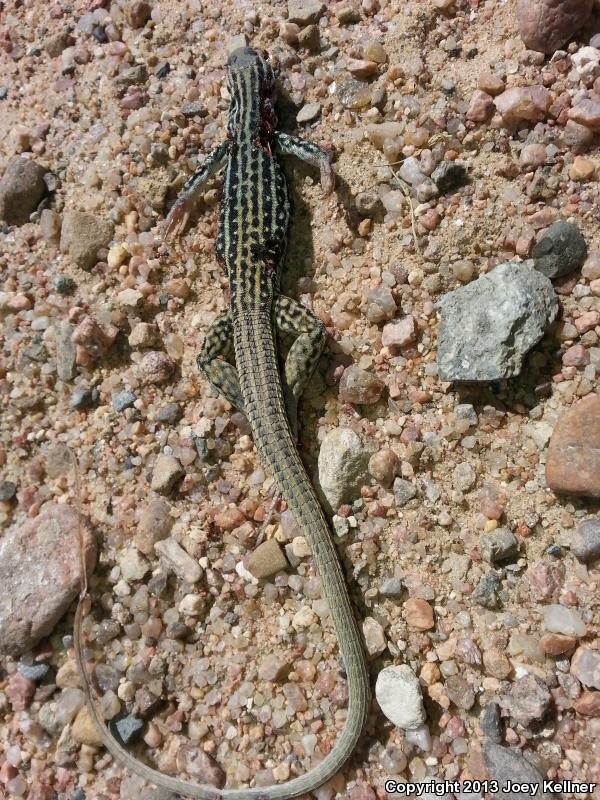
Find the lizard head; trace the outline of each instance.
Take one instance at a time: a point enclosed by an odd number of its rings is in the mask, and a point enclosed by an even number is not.
[[[228,83],[231,100],[229,123],[229,133],[233,134],[242,127],[263,139],[265,135],[270,136],[276,123],[274,108],[275,74],[266,54],[263,55],[251,47],[242,47],[231,52],[227,60],[228,74]]]

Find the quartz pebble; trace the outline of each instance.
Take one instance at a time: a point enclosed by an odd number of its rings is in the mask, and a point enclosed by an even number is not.
[[[350,500],[357,496],[361,486],[366,481],[369,454],[365,452],[361,439],[353,430],[345,428],[335,428],[327,434],[323,441],[319,452],[318,465],[319,484],[332,509],[337,509],[342,503]]]
[[[600,652],[586,647],[581,646],[574,653],[571,663],[571,673],[584,685],[591,688],[600,689]]]
[[[553,604],[543,607],[542,611],[544,618],[544,623],[546,630],[555,633],[571,636],[581,637],[586,635],[587,631],[586,626],[577,610],[556,604]]]
[[[154,546],[156,552],[167,569],[173,572],[180,578],[189,583],[196,583],[202,576],[202,570],[198,562],[187,553],[175,539],[168,538],[157,542]]]
[[[551,97],[549,91],[541,86],[523,86],[509,88],[494,98],[494,103],[498,111],[503,117],[507,124],[513,124],[524,120],[535,122],[543,118],[551,103]]]
[[[386,717],[395,725],[404,729],[414,729],[420,726],[425,720],[425,712],[420,684],[413,671],[406,665],[399,665],[385,668],[378,673],[375,689],[376,699]]]

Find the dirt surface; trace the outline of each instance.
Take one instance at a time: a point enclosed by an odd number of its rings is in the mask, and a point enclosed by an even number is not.
[[[0,2],[0,174],[19,156],[44,167],[46,188],[30,186],[23,201],[29,222],[3,225],[0,243],[0,543],[51,502],[79,505],[95,531],[99,551],[86,634],[105,717],[140,721],[135,752],[165,773],[229,786],[270,785],[306,771],[329,751],[345,720],[347,697],[333,630],[310,554],[257,456],[246,420],[210,387],[194,363],[205,331],[226,304],[227,281],[214,256],[220,177],[211,182],[188,231],[171,247],[160,239],[163,220],[184,181],[225,134],[228,105],[224,63],[234,35],[269,53],[280,66],[282,128],[335,149],[338,191],[324,198],[315,171],[289,158],[284,164],[294,205],[283,289],[315,311],[328,327],[327,350],[300,406],[300,448],[311,477],[318,479],[317,458],[322,440],[337,426],[356,432],[371,460],[360,486],[335,513],[336,540],[367,643],[371,681],[385,666],[407,664],[420,680],[427,722],[415,731],[402,730],[384,716],[375,698],[362,742],[344,772],[316,793],[318,800],[386,798],[385,778],[407,781],[513,778],[491,744],[502,743],[546,778],[600,783],[600,681],[581,659],[600,665],[599,561],[570,552],[576,528],[599,510],[597,498],[557,494],[546,486],[545,457],[555,423],[579,398],[595,393],[600,365],[600,236],[598,230],[598,119],[567,137],[568,109],[585,99],[600,103],[600,65],[580,74],[572,60],[596,32],[593,24],[553,58],[527,51],[519,38],[515,2],[337,2],[316,10],[316,22],[289,23],[287,3],[105,2]],[[32,651],[0,660],[0,796],[34,799],[160,797],[106,756],[89,724],[74,667],[71,610]],[[441,382],[436,365],[437,300],[504,261],[526,259],[548,225],[561,218],[582,231],[589,254],[582,267],[554,281],[561,307],[559,321],[529,355],[521,376],[479,385]],[[491,104],[485,119],[472,119],[472,97],[492,75],[504,88],[546,86],[549,102],[537,119],[510,119]],[[398,178],[401,162],[415,155],[427,178],[439,163],[457,161],[467,169],[464,184],[426,198]],[[257,582],[245,568],[261,539],[278,540],[289,566]],[[174,539],[200,570],[168,569],[156,541]],[[512,530],[517,546],[504,561],[491,559],[485,540],[501,528]],[[381,344],[387,323],[413,318],[415,331],[401,346]],[[342,378],[352,364],[361,368],[358,402],[348,402]],[[475,791],[444,795],[462,800],[505,795]],[[567,791],[564,798],[600,797],[600,790]],[[379,142],[384,121],[403,126]],[[71,536],[64,558],[80,558]],[[494,597],[478,602],[482,579]],[[79,492],[69,454],[77,456]]]

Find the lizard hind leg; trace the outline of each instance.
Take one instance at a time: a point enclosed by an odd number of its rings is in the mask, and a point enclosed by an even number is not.
[[[295,337],[286,359],[282,379],[287,415],[293,434],[297,439],[297,402],[305,387],[314,372],[325,343],[325,327],[317,317],[300,303],[280,294],[276,299],[274,307],[274,322],[278,331]]]
[[[243,412],[244,404],[236,368],[228,362],[220,358],[220,356],[227,357],[232,353],[232,324],[230,311],[228,310],[219,315],[208,330],[200,352],[197,358],[197,365],[210,382],[234,407]]]

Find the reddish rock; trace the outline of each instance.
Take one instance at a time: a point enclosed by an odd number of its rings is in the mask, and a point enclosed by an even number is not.
[[[561,416],[553,432],[548,449],[546,467],[546,480],[551,489],[558,493],[600,497],[600,395],[591,394],[578,402]]]
[[[479,89],[491,96],[495,96],[502,93],[505,88],[505,81],[499,76],[491,73],[485,72],[479,76],[478,85]]]
[[[195,780],[220,788],[224,787],[225,781],[225,774],[217,762],[209,755],[202,750],[202,748],[190,743],[182,745],[177,752],[177,765],[179,770],[186,773]]]
[[[590,362],[590,355],[588,350],[581,344],[575,344],[567,349],[563,355],[562,360],[563,365],[569,367],[575,367],[579,368],[587,366]]]
[[[339,385],[339,395],[341,401],[356,404],[371,404],[376,402],[380,399],[385,385],[377,376],[372,373],[362,369],[356,365],[351,365],[345,370]]]
[[[112,345],[117,335],[118,331],[116,327],[111,325],[103,327],[92,316],[86,315],[82,319],[74,331],[72,336],[73,342],[76,346],[76,362],[83,366],[90,366],[103,355]]]
[[[578,714],[589,716],[600,717],[600,691],[593,692],[585,690],[573,703],[573,707]]]
[[[14,710],[23,710],[27,707],[35,692],[36,687],[34,681],[25,677],[19,672],[15,672],[10,678],[6,689],[6,693]]]
[[[595,129],[600,128],[600,103],[587,99],[583,99],[575,106],[570,109],[568,113],[569,119],[588,128]]]
[[[476,122],[484,122],[490,117],[494,109],[494,102],[491,95],[479,89],[474,91],[469,104],[466,115],[467,119]]]
[[[404,604],[405,619],[410,627],[419,630],[428,630],[434,627],[434,618],[433,609],[427,601],[421,598],[410,598]]]
[[[540,644],[544,652],[553,656],[559,656],[572,650],[577,644],[577,637],[562,634],[552,633],[547,633],[542,636],[540,640]]]
[[[518,24],[521,37],[527,48],[545,53],[551,53],[560,48],[570,39],[572,35],[582,27],[590,16],[593,5],[593,0],[518,0],[517,5]]]
[[[576,319],[574,324],[579,334],[581,335],[593,329],[600,324],[600,311],[592,310],[583,313],[581,316]]]
[[[79,549],[79,528],[77,512],[69,506],[50,503],[43,507],[39,515],[11,528],[0,541],[0,585],[2,589],[0,596],[0,652],[16,656],[30,649],[43,637],[49,635],[78,593],[81,581]],[[95,545],[88,525],[83,523],[82,532],[88,569],[92,571],[95,563]]]
[[[416,337],[416,329],[415,320],[412,315],[407,315],[402,319],[385,325],[382,332],[382,345],[386,347],[402,347],[415,341]]]
[[[534,122],[539,122],[550,107],[552,99],[549,91],[542,86],[515,86],[498,95],[494,100],[495,105],[505,121],[510,123],[519,122],[524,119]]]
[[[551,104],[551,93],[543,86],[527,86],[525,87],[513,87],[508,89],[494,99],[495,106],[506,122],[515,123],[524,120],[537,122],[543,118]]]
[[[554,561],[544,561],[540,560],[532,563],[529,567],[526,574],[532,593],[537,601],[547,600],[551,599],[562,586],[564,582],[565,570],[563,562]]]

